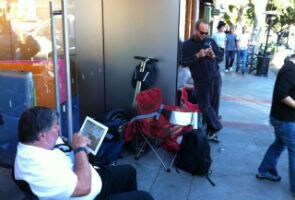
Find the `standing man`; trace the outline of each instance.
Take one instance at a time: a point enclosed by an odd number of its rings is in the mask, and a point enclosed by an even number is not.
[[[225,22],[221,21],[220,20],[217,26],[217,32],[213,33],[212,38],[217,44],[222,54],[222,60],[219,61],[221,62],[223,60],[224,56],[225,47],[226,35],[224,31],[225,25],[226,25]]]
[[[195,30],[192,36],[187,40],[183,44],[183,49],[181,63],[183,67],[188,66],[191,72],[192,77],[194,81],[194,86],[196,93],[197,97],[197,101],[203,113],[203,119],[207,126],[206,131],[209,139],[219,143],[216,133],[222,129],[222,125],[218,119],[218,111],[221,88],[221,78],[219,70],[218,62],[222,61],[222,54],[219,49],[215,41],[211,38],[207,38],[208,34],[208,23],[205,19],[201,19],[196,22],[195,26]]]
[[[277,166],[278,160],[283,150],[287,147],[288,151],[289,169],[290,189],[295,198],[295,54],[290,59],[285,62],[283,66],[279,71],[276,80],[274,88],[272,103],[270,114],[270,122],[274,129],[275,139],[268,149],[258,169],[258,174],[255,176],[259,179],[264,179],[274,181],[280,181],[281,179],[277,171]]]
[[[238,34],[237,39],[237,57],[236,68],[236,72],[237,72],[241,69],[242,74],[244,75],[246,71],[246,67],[247,55],[248,48],[250,40],[250,36],[247,32],[247,27],[243,25],[241,34]]]
[[[226,61],[225,66],[225,72],[232,71],[232,66],[235,58],[235,54],[237,47],[237,36],[234,32],[235,30],[235,26],[231,25],[229,32],[229,33],[226,34],[226,53],[225,57]]]

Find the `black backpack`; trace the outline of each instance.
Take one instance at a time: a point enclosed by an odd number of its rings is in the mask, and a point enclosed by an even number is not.
[[[212,161],[210,153],[210,146],[208,141],[206,135],[203,130],[199,129],[195,129],[185,133],[183,136],[182,142],[181,142],[179,151],[177,153],[175,164],[177,168],[177,169],[181,169],[192,174],[193,175],[205,175],[206,177],[213,186],[215,186],[215,185],[209,177],[208,174],[211,173],[210,168]]]
[[[148,89],[149,88],[153,85],[156,80],[157,76],[157,70],[155,62],[151,61],[148,61],[145,66],[143,72],[140,72],[141,68],[141,64],[137,65],[134,71],[132,76],[131,83],[132,87],[135,88],[137,83],[137,81],[141,81],[141,89],[144,90]]]

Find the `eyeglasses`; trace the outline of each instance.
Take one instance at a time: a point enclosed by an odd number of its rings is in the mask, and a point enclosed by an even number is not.
[[[197,31],[202,35],[208,35],[208,32]]]

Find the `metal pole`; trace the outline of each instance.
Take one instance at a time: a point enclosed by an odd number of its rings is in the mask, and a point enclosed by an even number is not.
[[[211,20],[211,14],[212,8],[210,3],[205,3],[205,10],[204,17],[208,22],[209,24]]]
[[[55,85],[55,95],[56,109],[60,115],[61,111],[60,106],[60,90],[59,73],[59,68],[57,54],[56,34],[55,27],[55,22],[54,15],[58,14],[54,12],[53,9],[53,3],[51,0],[49,3],[50,8],[51,26],[52,47],[53,53],[53,65],[54,69]],[[59,123],[61,126],[61,119],[59,116]],[[59,134],[62,135],[62,131],[61,129]]]
[[[67,6],[66,0],[62,0],[62,8],[63,32],[64,50],[64,54],[66,70],[66,76],[67,96],[67,118],[68,138],[70,143],[72,142],[73,134],[72,106],[71,84],[71,76],[69,52],[68,35],[68,28],[67,17],[67,13],[66,4]]]

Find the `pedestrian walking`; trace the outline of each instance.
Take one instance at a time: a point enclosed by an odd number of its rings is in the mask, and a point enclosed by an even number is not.
[[[227,72],[232,71],[232,67],[235,59],[235,56],[237,48],[237,35],[235,33],[235,26],[232,25],[230,28],[229,32],[226,35],[225,56],[226,63],[225,64],[225,72]]]
[[[241,33],[237,35],[237,55],[236,68],[236,72],[237,72],[241,69],[242,74],[244,75],[246,70],[246,66],[247,56],[248,48],[250,40],[250,36],[247,32],[247,27],[245,26],[242,27],[242,31]]]
[[[273,93],[272,104],[270,114],[270,122],[274,129],[275,138],[273,143],[269,147],[258,169],[258,173],[255,175],[259,179],[263,179],[273,181],[280,181],[281,178],[277,170],[277,166],[279,158],[284,149],[287,148],[288,152],[289,168],[290,192],[291,191],[294,198],[295,196],[295,55],[294,55],[286,61],[283,66],[279,71],[276,79]]]

